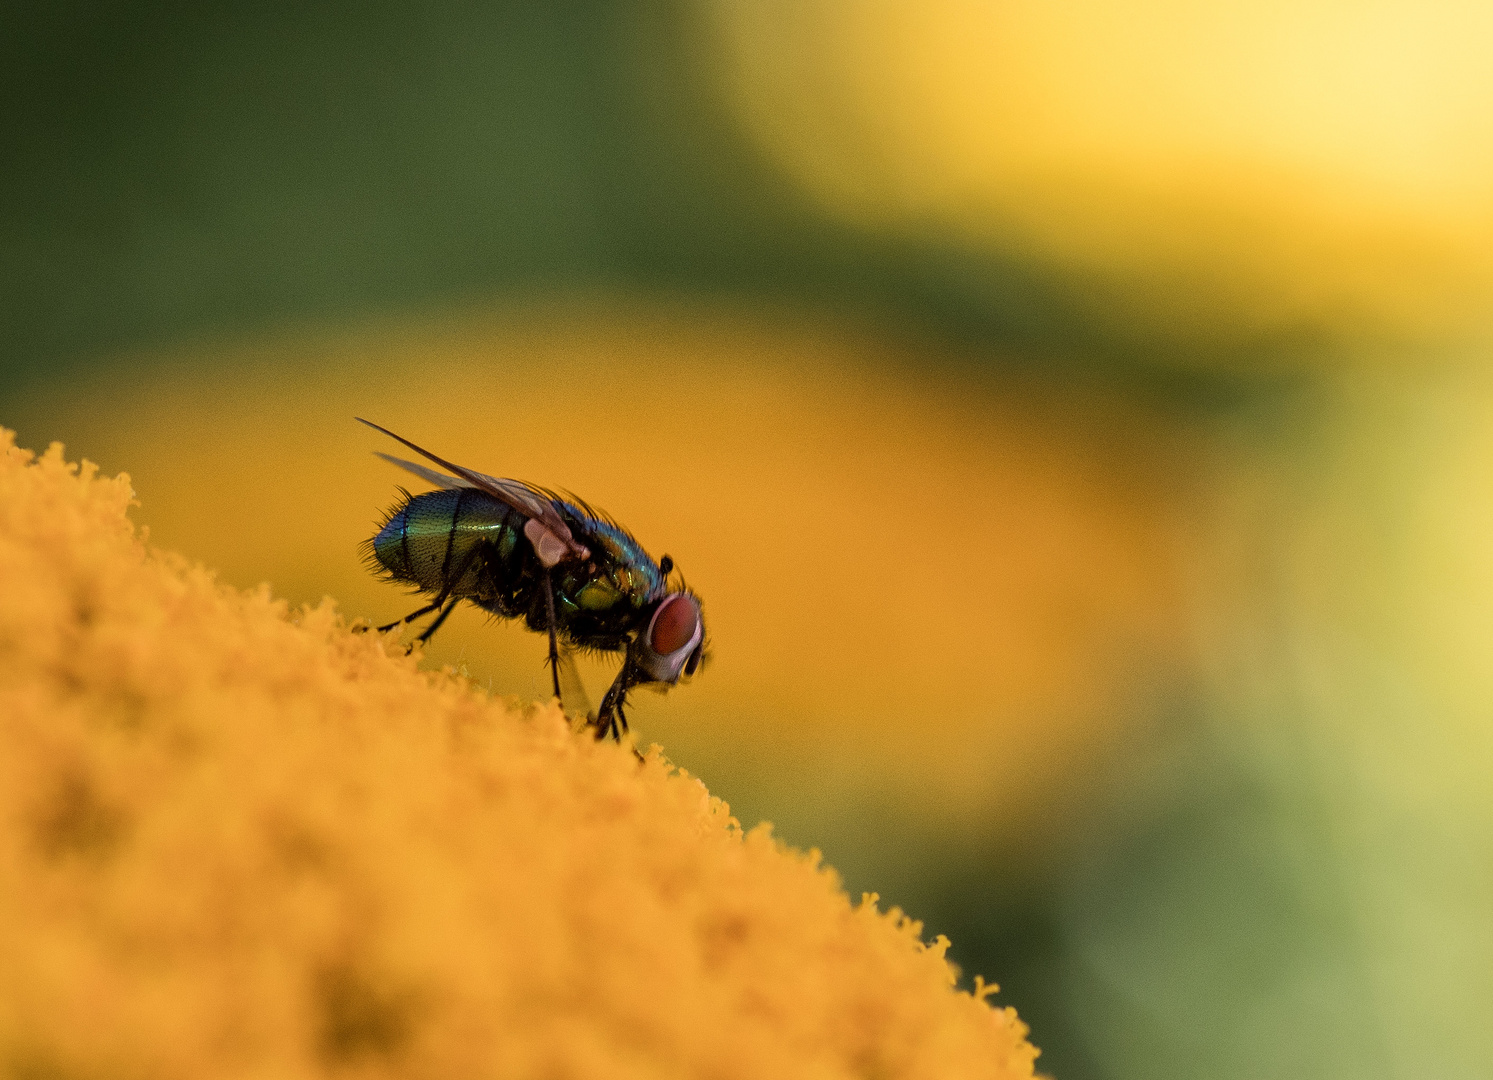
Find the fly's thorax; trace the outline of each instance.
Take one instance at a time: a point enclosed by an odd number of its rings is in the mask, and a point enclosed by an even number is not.
[[[568,575],[565,591],[580,611],[600,613],[620,610],[640,610],[647,601],[650,583],[632,567],[600,560],[580,565]]]
[[[569,642],[584,648],[611,652],[625,650],[630,639],[639,632],[650,611],[650,579],[635,566],[614,561],[605,544],[596,544],[590,559],[560,564],[555,581],[556,610],[561,631]],[[536,607],[535,616],[529,623],[537,630],[544,630],[543,612]]]
[[[659,579],[657,568],[631,537],[610,524],[586,518],[576,522],[588,537],[592,549],[588,558],[563,563],[559,588],[573,610],[581,615],[634,617],[656,595]]]
[[[620,605],[632,610],[640,609],[662,592],[663,576],[657,565],[630,534],[610,520],[599,517],[572,503],[557,500],[555,506],[570,526],[586,539],[591,551],[588,559],[566,562],[567,592],[580,610],[596,612],[614,610]]]
[[[394,511],[372,541],[374,557],[394,578],[409,582],[430,593],[449,589],[454,596],[472,591],[486,555],[489,562],[495,553],[498,562],[508,562],[519,548],[521,517],[500,502],[475,488],[441,489],[413,496]]]

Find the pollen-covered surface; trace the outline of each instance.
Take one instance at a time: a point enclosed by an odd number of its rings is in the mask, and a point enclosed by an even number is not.
[[[833,872],[758,829],[744,834],[719,800],[653,752],[641,766],[629,750],[572,735],[558,710],[495,702],[454,676],[421,673],[399,647],[347,631],[330,604],[293,614],[263,591],[238,593],[178,558],[149,550],[126,519],[131,484],[66,465],[56,444],[38,461],[5,434],[0,449],[0,1075],[63,1078],[396,1076],[558,1078],[1031,1077],[1035,1053],[1014,1013],[954,989],[941,944],[923,945],[917,924],[845,897]]]

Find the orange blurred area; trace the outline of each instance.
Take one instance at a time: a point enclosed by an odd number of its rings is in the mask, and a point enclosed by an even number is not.
[[[1099,392],[1057,398],[1020,380],[961,380],[941,375],[917,349],[846,330],[667,312],[581,317],[529,311],[298,337],[149,358],[26,406],[75,452],[132,473],[152,542],[202,561],[239,586],[264,581],[295,602],[333,595],[348,615],[386,623],[420,603],[369,576],[357,550],[410,479],[371,455],[397,448],[352,420],[364,415],[465,466],[570,490],[616,515],[656,557],[668,552],[704,600],[711,654],[706,672],[664,700],[643,694],[636,709],[640,733],[708,777],[712,768],[776,783],[793,773],[904,797],[937,775],[941,799],[920,809],[934,817],[1029,816],[1083,775],[1082,762],[1123,731],[1128,701],[1151,693],[1185,664],[1178,577],[1187,545],[1187,502],[1201,465],[1188,459],[1186,433],[1139,404]],[[456,665],[500,695],[548,696],[541,639],[472,610],[453,618],[429,650],[429,663]],[[584,669],[595,699],[614,669],[600,660]]]

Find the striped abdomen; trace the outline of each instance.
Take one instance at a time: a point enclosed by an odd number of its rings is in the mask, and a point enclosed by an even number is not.
[[[473,487],[437,490],[413,496],[393,512],[372,541],[373,554],[379,564],[395,579],[416,584],[422,591],[472,597],[483,591],[481,579],[512,560],[522,536],[523,517],[496,499]]]

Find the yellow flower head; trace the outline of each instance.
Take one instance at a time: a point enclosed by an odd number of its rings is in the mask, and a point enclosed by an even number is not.
[[[943,939],[924,945],[919,924],[866,898],[852,906],[831,869],[774,841],[767,826],[743,832],[725,804],[653,750],[641,765],[629,750],[574,735],[553,705],[520,709],[486,697],[455,675],[421,673],[396,645],[347,630],[329,602],[292,614],[264,588],[246,594],[217,584],[209,572],[148,548],[127,520],[131,483],[65,463],[58,444],[37,460],[0,433],[0,1036],[0,1071],[18,1075],[143,1077],[366,1076],[617,1078],[642,1077],[1031,1077],[1035,1052],[1013,1012],[956,990]]]

